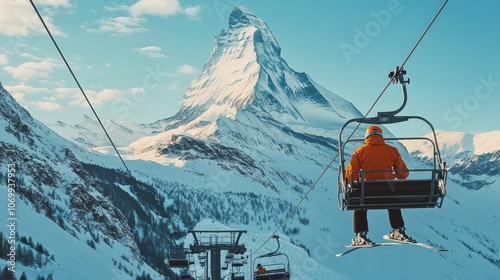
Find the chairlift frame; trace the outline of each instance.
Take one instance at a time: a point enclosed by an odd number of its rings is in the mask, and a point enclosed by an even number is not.
[[[276,250],[270,253],[265,254],[258,256],[254,259],[253,264],[257,263],[257,260],[269,258],[273,259],[281,258],[287,262],[280,263],[264,263],[263,265],[266,269],[266,271],[262,273],[255,271],[253,277],[254,280],[289,280],[291,274],[290,267],[290,263],[288,255],[278,252],[280,247],[279,236],[275,235],[272,237],[275,238],[277,242],[278,246]]]
[[[234,280],[244,280],[244,274],[241,270],[243,266],[247,263],[247,259],[242,256],[239,258],[235,258],[233,257],[230,263],[231,263],[231,272],[230,274],[231,278],[229,279]]]
[[[194,259],[192,258],[190,250],[180,245],[178,245],[174,240],[173,243],[173,248],[175,248],[178,252],[182,251],[182,255],[186,256],[183,258],[170,258],[166,260],[166,263],[169,267],[174,268],[188,268],[189,266],[194,264]],[[179,255],[181,254],[176,254]]]
[[[422,116],[395,116],[405,108],[407,101],[407,92],[406,85],[410,80],[404,80],[405,70],[398,67],[388,75],[392,82],[401,84],[403,99],[401,106],[397,110],[386,112],[378,112],[377,117],[351,119],[344,124],[339,133],[339,150],[340,158],[338,178],[338,205],[341,210],[396,209],[405,208],[441,208],[446,192],[446,184],[447,176],[446,163],[442,161],[435,130],[432,124]],[[345,149],[347,144],[353,142],[363,142],[365,139],[351,139],[343,140],[342,135],[345,128],[350,124],[356,122],[360,124],[374,124],[378,125],[391,124],[408,121],[412,119],[418,120],[427,124],[432,132],[433,138],[421,137],[415,137],[383,138],[387,141],[414,140],[423,140],[431,142],[433,151],[433,167],[428,169],[410,169],[409,172],[426,172],[431,174],[428,179],[388,180],[364,181],[364,174],[368,172],[391,172],[395,170],[355,170],[350,174],[345,174]],[[360,182],[351,180],[352,173],[359,173]]]

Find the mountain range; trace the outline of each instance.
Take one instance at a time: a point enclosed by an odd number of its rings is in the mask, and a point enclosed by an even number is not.
[[[173,116],[148,124],[106,122],[129,169],[128,173],[103,136],[99,136],[97,123],[88,117],[82,124],[70,125],[60,122],[48,126],[35,119],[0,86],[0,140],[0,157],[3,166],[16,165],[14,173],[4,169],[0,174],[3,181],[15,173],[16,183],[17,252],[16,277],[25,272],[30,280],[40,276],[59,279],[175,279],[179,270],[165,265],[164,260],[175,253],[177,244],[189,245],[192,241],[187,233],[188,229],[247,229],[242,241],[249,249],[245,256],[249,261],[242,272],[250,280],[253,258],[275,249],[266,240],[278,226],[282,242],[282,251],[290,257],[292,279],[494,279],[500,272],[500,243],[495,238],[500,230],[498,212],[498,167],[495,163],[500,149],[492,136],[490,146],[474,145],[475,150],[460,157],[453,157],[460,151],[471,151],[464,141],[453,142],[440,132],[443,154],[449,162],[450,174],[447,197],[442,209],[406,210],[404,215],[408,232],[418,240],[449,249],[448,253],[438,253],[411,246],[402,246],[363,250],[341,258],[335,257],[352,239],[352,213],[340,211],[337,204],[337,165],[329,166],[338,153],[338,132],[346,120],[363,116],[353,104],[319,85],[306,74],[294,71],[281,56],[281,48],[266,23],[246,8],[238,5],[230,14],[228,27],[216,37],[215,45],[200,75],[188,85],[180,111]],[[403,148],[400,144],[403,159],[412,167],[427,167],[428,148],[423,145]],[[370,238],[380,242],[389,229],[386,211],[370,211]],[[197,276],[203,275],[204,269],[197,260],[189,272]],[[482,177],[489,184],[468,186],[467,177],[477,184]],[[5,243],[11,232],[3,227],[1,243]],[[1,207],[0,215],[8,218],[7,207]],[[0,195],[7,198],[7,188],[0,188]],[[362,127],[354,136],[363,138]],[[29,252],[35,256],[35,261],[29,262]]]
[[[455,132],[437,131],[436,133],[443,160],[448,163],[450,173],[458,177],[455,181],[469,189],[479,189],[498,183],[500,171],[499,159],[500,155],[498,140],[500,136],[500,131],[496,130],[484,133],[471,133]],[[429,142],[421,143],[413,142],[406,145],[411,154],[424,160],[427,160],[433,156],[429,152],[431,149]],[[432,137],[429,133],[423,137]]]

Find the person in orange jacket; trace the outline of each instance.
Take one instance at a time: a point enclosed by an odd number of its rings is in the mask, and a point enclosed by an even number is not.
[[[266,269],[259,263],[257,266],[257,273],[265,273],[266,271]]]
[[[379,126],[369,126],[366,131],[364,145],[355,150],[346,171],[346,175],[349,182],[359,180],[360,170],[366,171],[375,170],[388,170],[385,172],[364,172],[364,180],[379,180],[404,179],[408,177],[409,171],[398,150],[394,147],[385,143],[382,130]],[[353,219],[354,229],[356,236],[352,241],[352,245],[370,245],[375,243],[366,237],[368,230],[367,210],[355,210]],[[388,209],[390,223],[393,230],[389,234],[389,238],[397,240],[412,242],[416,242],[414,239],[406,235],[405,230],[403,217],[400,209]]]

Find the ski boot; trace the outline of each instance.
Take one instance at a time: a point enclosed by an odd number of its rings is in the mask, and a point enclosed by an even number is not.
[[[357,233],[355,238],[353,239],[352,240],[351,246],[355,246],[370,245],[375,245],[375,243],[366,237],[367,232],[359,232],[361,233]]]
[[[408,236],[405,232],[405,227],[399,227],[401,228],[396,228],[388,234],[388,237],[393,240],[407,242],[413,243],[417,243],[418,242],[414,239]]]

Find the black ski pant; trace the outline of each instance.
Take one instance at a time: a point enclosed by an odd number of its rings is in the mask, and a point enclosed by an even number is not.
[[[354,227],[354,232],[357,233],[364,232],[368,232],[367,210],[355,210],[354,213],[354,217],[353,221]],[[404,226],[404,222],[401,211],[400,209],[388,209],[389,217],[390,224],[392,228],[399,228]]]

